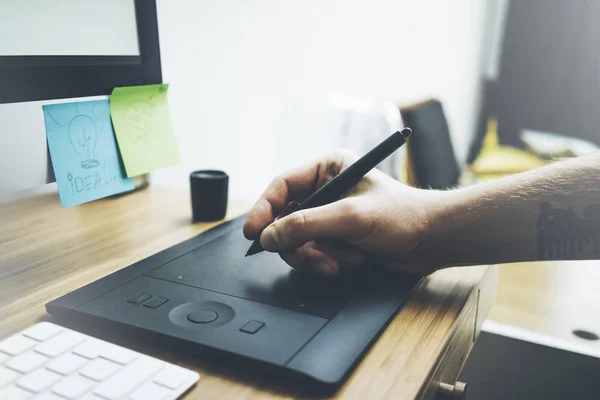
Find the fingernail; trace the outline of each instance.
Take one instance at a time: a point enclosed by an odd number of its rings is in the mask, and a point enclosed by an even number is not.
[[[271,225],[264,229],[261,235],[261,244],[264,249],[273,251],[278,249],[279,245],[279,238],[277,234],[277,231],[274,226]]]

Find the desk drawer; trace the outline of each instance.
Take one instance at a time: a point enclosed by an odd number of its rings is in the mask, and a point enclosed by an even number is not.
[[[461,371],[474,344],[477,334],[477,316],[479,297],[479,290],[475,290],[471,295],[464,308],[463,312],[456,325],[456,330],[449,342],[428,384],[423,393],[422,400],[442,400],[456,398],[458,399],[462,397],[448,397],[438,393],[440,384],[455,385]]]

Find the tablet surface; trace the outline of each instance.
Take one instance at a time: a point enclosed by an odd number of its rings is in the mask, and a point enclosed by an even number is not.
[[[368,266],[333,279],[320,277],[290,268],[277,255],[264,252],[251,257],[244,257],[250,243],[241,235],[244,216],[217,227],[94,282],[47,304],[47,311],[63,321],[95,326],[99,332],[114,330],[130,339],[137,337],[162,347],[182,350],[189,354],[209,351],[230,355],[259,366],[268,366],[268,371],[283,372],[303,377],[330,386],[339,385],[393,316],[420,279]]]

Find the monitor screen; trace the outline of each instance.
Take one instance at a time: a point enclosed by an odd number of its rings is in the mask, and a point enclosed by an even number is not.
[[[133,0],[70,0],[50,1],[28,0],[0,0],[0,56],[140,56],[137,30],[135,5]]]
[[[93,99],[109,95],[115,87],[162,83],[156,4],[154,0],[0,0],[0,203],[10,199],[23,189],[43,187],[44,183],[53,182],[53,170],[48,156],[42,106],[49,103]]]

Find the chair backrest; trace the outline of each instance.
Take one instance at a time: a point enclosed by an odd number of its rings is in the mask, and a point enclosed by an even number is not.
[[[409,160],[411,172],[414,177],[415,185],[423,188],[440,189],[448,189],[457,185],[460,177],[460,169],[454,153],[447,121],[441,104],[438,100],[432,99],[413,105],[399,108],[405,126],[409,127],[414,131],[408,143]]]

